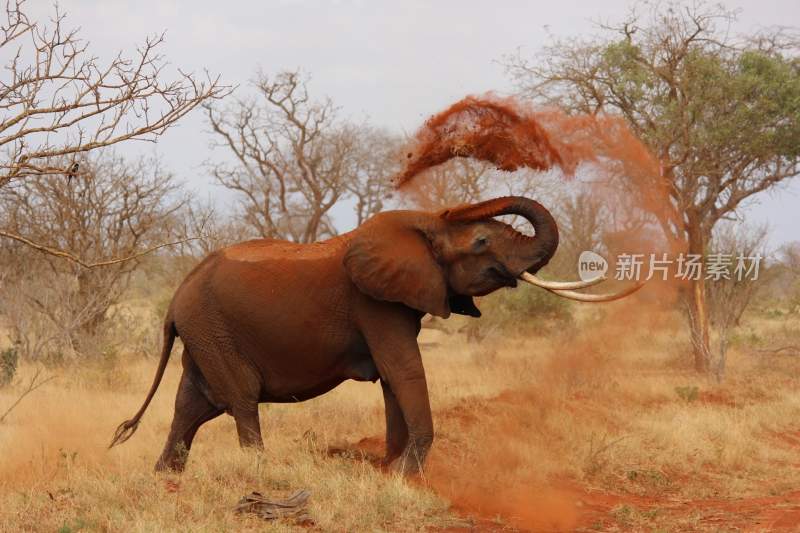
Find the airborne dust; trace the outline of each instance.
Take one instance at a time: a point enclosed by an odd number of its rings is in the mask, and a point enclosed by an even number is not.
[[[430,456],[426,481],[463,512],[487,519],[498,516],[517,527],[539,530],[570,530],[584,524],[591,513],[592,497],[560,472],[574,472],[577,465],[564,465],[562,457],[580,455],[547,435],[548,424],[572,425],[579,419],[554,421],[552,417],[565,416],[562,398],[570,388],[570,381],[598,381],[598,387],[604,390],[622,364],[614,359],[614,352],[623,349],[631,330],[675,329],[664,314],[676,297],[675,287],[665,283],[651,286],[633,297],[611,305],[581,333],[556,343],[524,344],[534,362],[527,384],[511,388],[491,399],[472,401],[434,414],[435,421],[446,433],[454,427],[474,438],[463,444],[469,451],[461,451],[445,438],[437,441]],[[405,151],[405,167],[394,180],[398,190],[419,193],[415,180],[423,181],[427,170],[459,156],[487,161],[500,170],[509,172],[525,168],[543,172],[559,169],[565,179],[576,179],[593,195],[614,206],[615,219],[606,232],[608,251],[647,253],[665,250],[667,244],[653,223],[653,215],[672,208],[660,183],[658,162],[619,117],[571,115],[560,110],[531,108],[512,98],[500,98],[490,94],[465,98],[425,121]]]

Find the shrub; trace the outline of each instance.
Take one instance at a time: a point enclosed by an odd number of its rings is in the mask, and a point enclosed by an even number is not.
[[[567,300],[542,289],[525,286],[521,286],[513,290],[502,290],[488,296],[482,300],[482,308],[488,316],[510,322],[519,321],[521,317],[530,318],[539,318],[560,321],[571,321],[571,303]]]
[[[16,372],[19,360],[19,356],[18,347],[15,345],[0,353],[0,388],[10,384]]]
[[[675,391],[679,398],[688,403],[693,402],[699,398],[699,388],[696,386],[679,386],[675,387]]]
[[[514,290],[500,290],[481,299],[479,304],[482,314],[482,318],[469,324],[471,328],[480,330],[479,334],[472,334],[474,338],[480,339],[489,331],[502,331],[509,328],[519,331],[520,329],[530,332],[543,333],[551,331],[556,328],[562,329],[573,322],[571,302],[542,289],[522,285]]]

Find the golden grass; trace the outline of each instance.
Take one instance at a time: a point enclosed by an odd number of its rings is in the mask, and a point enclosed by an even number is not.
[[[384,429],[380,386],[349,382],[323,397],[302,404],[261,406],[265,453],[239,451],[232,419],[226,415],[204,426],[198,434],[184,475],[157,475],[151,471],[166,438],[180,369],[176,355],[135,437],[113,450],[105,449],[115,426],[137,410],[151,382],[155,359],[48,369],[59,378],[30,395],[0,427],[0,528],[4,531],[204,531],[293,530],[291,521],[270,523],[232,513],[237,499],[254,490],[279,497],[301,487],[312,491],[310,513],[321,531],[409,531],[444,528],[458,523],[457,515],[472,512],[518,527],[568,529],[586,525],[575,494],[610,493],[660,501],[667,499],[732,498],[785,493],[800,484],[799,447],[783,437],[800,429],[800,361],[790,356],[757,356],[746,342],[731,350],[727,379],[721,386],[690,373],[682,329],[671,314],[660,314],[656,328],[585,317],[579,323],[593,326],[546,338],[494,338],[472,345],[457,335],[436,334],[439,345],[424,349],[437,434],[425,480],[412,482],[383,473],[365,461],[327,455],[328,447],[353,446],[365,437],[382,437]],[[664,519],[626,504],[609,511],[608,522],[649,530]],[[796,319],[750,319],[743,331],[756,330],[761,341],[797,331]],[[0,410],[11,402],[21,385],[0,390]],[[18,382],[31,375],[33,367],[22,367]],[[680,517],[690,527],[700,528],[691,516]]]
[[[65,525],[74,529],[125,531],[188,531],[261,530],[265,526],[257,520],[239,517],[230,511],[240,497],[254,490],[269,494],[283,494],[301,486],[312,490],[311,512],[321,528],[358,531],[404,529],[404,524],[447,524],[446,504],[438,497],[401,479],[382,474],[368,463],[327,457],[324,451],[326,443],[380,432],[380,397],[374,389],[368,395],[349,384],[322,400],[293,406],[262,406],[267,454],[239,451],[232,419],[225,416],[202,427],[191,452],[191,466],[182,476],[153,474],[151,470],[165,440],[172,414],[172,402],[180,367],[173,363],[136,437],[112,451],[106,449],[113,427],[137,408],[152,376],[153,360],[128,365],[124,370],[137,386],[101,389],[70,372],[39,391],[16,410],[0,431],[0,522],[4,529],[54,531]],[[273,530],[290,530],[290,524],[272,523]],[[0,395],[0,405],[4,405],[13,390]]]

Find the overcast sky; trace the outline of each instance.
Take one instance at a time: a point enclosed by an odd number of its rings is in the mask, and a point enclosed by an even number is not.
[[[81,26],[81,36],[91,41],[91,52],[103,59],[122,51],[129,56],[148,34],[167,31],[163,52],[172,64],[186,70],[218,72],[226,84],[245,85],[259,68],[269,73],[298,67],[311,74],[313,95],[331,97],[345,115],[397,131],[414,131],[426,117],[468,94],[493,90],[504,94],[514,90],[498,60],[518,50],[530,54],[548,41],[548,32],[559,37],[579,36],[597,32],[594,21],[618,21],[628,12],[629,1],[559,0],[550,2],[526,1],[330,1],[167,1],[59,0],[60,9],[68,14],[67,26]],[[168,132],[156,146],[167,167],[197,190],[216,192],[202,166],[203,161],[216,155],[209,152],[209,136],[201,112],[197,112]],[[750,218],[770,222],[773,244],[799,239],[800,178],[789,187],[764,197],[746,212]],[[742,10],[736,30],[743,32],[774,25],[796,24],[800,17],[800,3],[796,0],[743,0],[724,4]],[[37,0],[28,7],[38,17],[52,12],[52,2]]]

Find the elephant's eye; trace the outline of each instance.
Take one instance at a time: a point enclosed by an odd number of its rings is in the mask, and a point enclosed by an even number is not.
[[[488,239],[485,237],[477,237],[475,241],[474,246],[477,248],[483,248],[487,246],[488,244]]]

